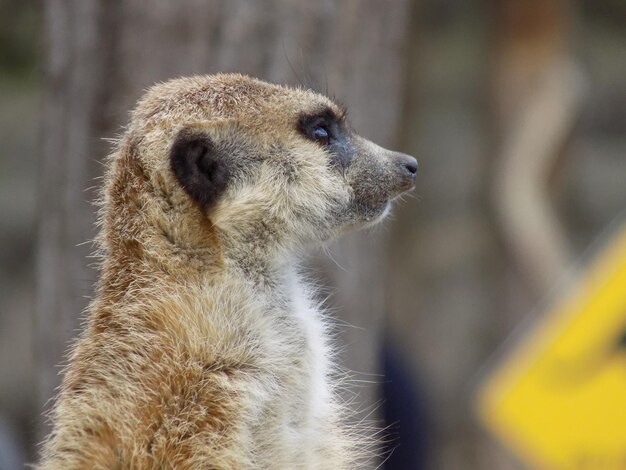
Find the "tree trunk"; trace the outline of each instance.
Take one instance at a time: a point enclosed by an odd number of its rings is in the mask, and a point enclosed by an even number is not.
[[[257,2],[242,0],[154,2],[149,5],[138,0],[50,0],[46,2],[47,58],[41,169],[41,225],[39,231],[38,300],[37,317],[41,403],[50,398],[59,381],[57,364],[76,332],[96,274],[89,266],[90,241],[94,236],[94,190],[108,146],[102,139],[115,136],[126,120],[127,112],[145,88],[157,81],[188,74],[238,71],[276,82],[306,84],[336,97],[350,108],[353,125],[363,134],[383,145],[392,146],[397,133],[403,77],[403,43],[407,32],[408,1],[347,0],[340,2],[296,2],[284,0]],[[364,329],[346,328],[342,339],[348,346],[343,358],[349,370],[378,374],[378,351],[383,312],[382,234],[372,237],[359,233],[331,249],[342,269],[332,267],[329,277],[337,288],[336,302],[341,320]],[[368,385],[361,391],[368,409],[376,399],[376,386]]]

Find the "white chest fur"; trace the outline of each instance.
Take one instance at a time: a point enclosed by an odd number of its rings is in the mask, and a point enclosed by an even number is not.
[[[272,308],[266,313],[271,317],[272,341],[276,348],[275,376],[278,382],[276,390],[278,394],[268,404],[272,414],[276,417],[275,426],[276,436],[280,438],[274,441],[281,449],[274,448],[272,456],[283,455],[284,460],[277,468],[325,468],[322,464],[323,449],[327,447],[326,441],[330,438],[330,430],[336,422],[334,414],[335,405],[330,381],[331,365],[327,326],[322,313],[315,303],[312,290],[301,281],[296,273],[290,272],[284,279],[280,289],[282,300],[278,302],[281,306]]]
[[[294,276],[291,280],[289,288],[292,313],[304,336],[305,344],[304,366],[308,368],[308,408],[311,420],[324,419],[329,412],[329,405],[332,399],[329,383],[330,365],[330,352],[328,342],[327,326],[319,309],[314,305],[311,290]]]

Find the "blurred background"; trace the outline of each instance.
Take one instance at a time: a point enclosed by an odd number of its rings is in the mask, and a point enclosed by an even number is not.
[[[389,424],[384,469],[503,470],[527,468],[480,427],[471,408],[481,370],[500,345],[532,313],[540,317],[547,297],[557,295],[559,282],[626,206],[626,3],[622,0],[266,0],[195,0],[142,2],[138,0],[56,0],[42,1],[0,0],[0,470],[14,470],[36,459],[36,444],[47,431],[41,415],[59,382],[58,365],[69,342],[76,334],[97,273],[89,267],[94,217],[92,202],[111,139],[120,133],[134,103],[152,83],[185,74],[238,71],[280,83],[301,84],[329,94],[348,106],[355,129],[380,144],[415,155],[420,163],[416,190],[399,205],[384,225],[333,244],[330,257],[316,254],[310,266],[332,295],[330,303],[341,322],[342,362],[355,372],[355,397],[360,415]],[[372,458],[373,469],[382,459]]]

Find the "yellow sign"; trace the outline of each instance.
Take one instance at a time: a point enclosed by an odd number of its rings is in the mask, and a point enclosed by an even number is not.
[[[626,470],[626,226],[619,233],[594,262],[580,283],[545,317],[522,343],[489,378],[478,394],[478,415],[487,427],[534,469],[549,470]]]

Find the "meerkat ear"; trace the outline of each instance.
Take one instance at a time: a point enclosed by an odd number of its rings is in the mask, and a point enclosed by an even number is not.
[[[188,195],[204,209],[214,204],[226,188],[228,179],[227,162],[214,141],[207,133],[188,129],[184,129],[176,137],[170,149],[170,166],[177,180]]]

